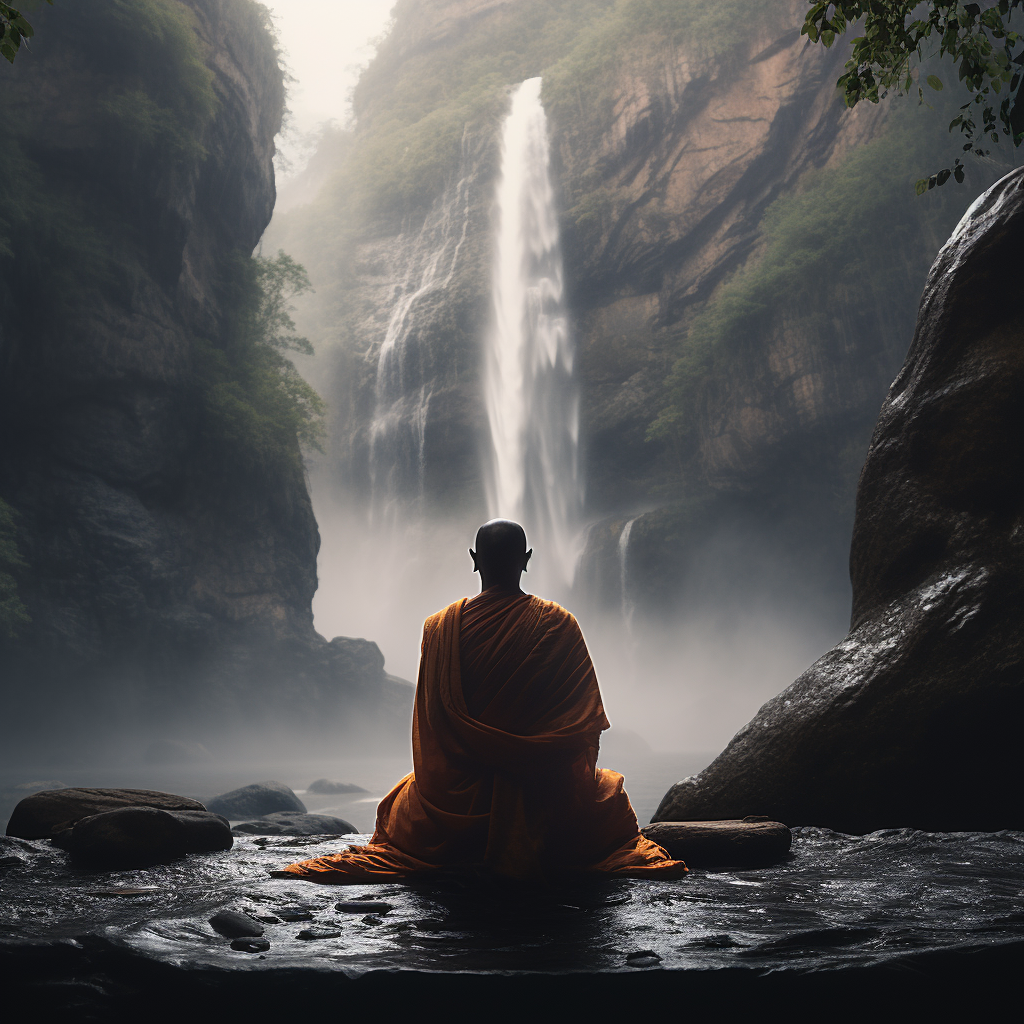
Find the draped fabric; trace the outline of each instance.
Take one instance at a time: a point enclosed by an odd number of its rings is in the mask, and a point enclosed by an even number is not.
[[[517,592],[488,591],[453,604],[425,621],[413,721],[413,772],[401,779],[379,804],[375,831],[368,845],[287,866],[283,873],[324,883],[369,882],[448,871],[485,873],[514,878],[536,878],[575,870],[641,877],[677,877],[687,872],[684,864],[641,835],[620,774],[596,767],[600,732],[609,727],[592,663],[576,619],[557,604]]]

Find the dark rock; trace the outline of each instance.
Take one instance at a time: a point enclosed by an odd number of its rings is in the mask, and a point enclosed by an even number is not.
[[[775,863],[786,856],[790,848],[792,837],[789,828],[779,822],[763,821],[718,820],[714,821],[667,822],[653,823],[642,828],[643,835],[664,848],[672,857],[683,860],[691,867],[758,865]]]
[[[282,921],[289,922],[304,921],[313,919],[313,915],[307,908],[296,906],[289,906],[280,908],[275,912]]]
[[[234,843],[228,822],[220,816],[204,811],[171,811],[149,806],[120,808],[84,818],[53,836],[54,843],[70,852],[75,860],[86,866],[103,869],[141,867],[176,859],[188,854],[229,849]]]
[[[368,900],[363,901],[357,900],[351,901],[343,901],[335,904],[335,909],[340,912],[347,913],[368,913],[385,915],[394,909],[393,905],[385,902]]]
[[[0,871],[4,871],[24,866],[26,862],[24,859],[16,855],[0,855]]]
[[[370,914],[365,916],[361,919],[363,924],[374,926],[379,925],[383,923],[381,916],[374,914]]]
[[[1024,232],[1024,170],[1017,168],[978,199],[939,254],[927,280],[912,346],[881,410],[859,483],[850,564],[854,601],[850,634],[783,692],[768,702],[707,769],[671,788],[654,817],[666,821],[766,813],[794,824],[813,824],[856,833],[904,825],[928,831],[987,830],[1024,827],[1018,791],[1020,723],[1024,715],[1024,311],[1017,300],[1019,255]]]
[[[302,940],[314,940],[336,938],[342,934],[340,930],[328,927],[318,927],[300,930],[296,937]]]
[[[209,918],[209,922],[215,931],[228,938],[255,937],[263,936],[265,930],[263,925],[247,914],[229,910],[223,910]]]
[[[241,937],[234,939],[230,944],[230,948],[239,952],[252,953],[259,953],[268,951],[270,948],[270,942],[263,938]]]
[[[143,760],[149,764],[176,764],[202,762],[211,761],[211,754],[201,743],[170,739],[159,739],[150,744],[143,756]]]
[[[662,957],[653,950],[646,949],[644,950],[638,950],[627,954],[626,959],[627,965],[631,967],[648,967],[656,965],[662,961]]]
[[[346,794],[367,793],[367,790],[357,785],[337,782],[322,778],[310,783],[308,787],[308,792],[319,794]]]
[[[276,812],[286,811],[305,813],[306,807],[290,788],[279,782],[273,781],[265,781],[236,789],[212,798],[207,804],[208,809],[232,820],[246,819],[263,816]]]
[[[356,828],[346,820],[334,816],[312,813],[290,812],[276,812],[256,820],[243,822],[234,826],[233,830],[238,833],[258,835],[285,835],[294,836],[317,835],[344,835],[357,832]]]
[[[152,807],[170,811],[206,811],[206,807],[199,801],[185,797],[156,791],[129,789],[66,788],[58,790],[39,792],[23,799],[16,806],[7,826],[7,835],[30,839],[50,837],[58,826],[68,826],[81,819],[123,807]]]

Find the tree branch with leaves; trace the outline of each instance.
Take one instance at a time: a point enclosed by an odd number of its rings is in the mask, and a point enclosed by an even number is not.
[[[19,10],[0,0],[0,54],[10,62],[13,63],[23,41],[34,36],[34,29]],[[52,5],[52,0],[46,2]]]
[[[964,152],[987,157],[989,144],[998,144],[1002,136],[1009,137],[1015,148],[1024,140],[1024,49],[1021,35],[1010,26],[1011,16],[1024,5],[1024,0],[1002,0],[989,4],[910,0],[811,0],[801,33],[829,48],[855,23],[860,23],[863,33],[852,40],[852,55],[837,83],[849,108],[864,100],[876,103],[891,90],[903,96],[916,90],[921,101],[926,97],[917,72],[922,61],[934,57],[951,59],[959,81],[973,94],[948,127],[961,131]],[[917,182],[918,194],[945,183],[951,176],[959,183],[964,179],[963,161],[957,157],[952,168],[946,167]],[[941,92],[945,85],[937,75],[929,73],[924,81],[928,88]]]

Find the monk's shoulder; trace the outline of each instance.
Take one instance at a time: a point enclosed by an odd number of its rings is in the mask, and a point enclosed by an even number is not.
[[[531,599],[539,616],[547,628],[560,631],[581,632],[579,625],[573,614],[556,602],[543,599],[534,595]]]
[[[464,602],[466,599],[460,599],[427,617],[423,626],[423,634],[425,638],[431,633],[440,627],[445,619],[453,615]]]

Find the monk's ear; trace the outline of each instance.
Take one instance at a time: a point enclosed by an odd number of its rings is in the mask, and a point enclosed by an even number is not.
[[[473,549],[469,549],[469,553],[472,559],[474,567],[473,571],[477,573],[479,569],[477,561],[477,554]]]
[[[525,554],[522,567],[524,572],[528,572],[528,563],[533,553],[532,549],[529,549]]]

